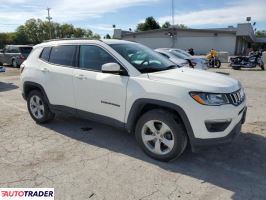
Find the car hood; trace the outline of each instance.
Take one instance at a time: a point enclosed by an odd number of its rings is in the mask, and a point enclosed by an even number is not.
[[[208,72],[200,70],[193,69],[185,67],[181,68],[163,71],[153,73],[149,73],[148,75],[151,80],[164,82],[172,84],[175,84],[182,87],[185,87],[191,90],[198,91],[208,92],[221,93],[230,93],[240,89],[241,85],[239,81],[228,76],[212,72]]]

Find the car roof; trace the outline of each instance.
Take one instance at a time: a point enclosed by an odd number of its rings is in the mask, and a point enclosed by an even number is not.
[[[160,52],[168,52],[169,53],[170,52],[169,49],[163,48],[157,48],[159,49],[155,49],[155,51]]]
[[[154,50],[162,50],[167,51],[172,49],[170,48],[158,48]]]
[[[22,47],[33,47],[33,45],[7,45],[5,46],[12,47],[19,47],[17,48]]]
[[[35,46],[34,47],[34,48],[47,46],[51,46],[67,44],[88,44],[86,43],[95,44],[103,44],[101,43],[110,44],[125,44],[134,43],[129,41],[123,40],[113,39],[95,40],[86,39],[82,38],[83,39],[62,39],[50,40],[39,44]]]

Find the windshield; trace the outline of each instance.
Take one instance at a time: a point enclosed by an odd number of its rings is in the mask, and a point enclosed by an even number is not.
[[[170,51],[170,53],[177,57],[181,59],[188,59],[189,57],[175,50],[171,50],[173,51]]]
[[[176,51],[188,57],[191,57],[191,55],[185,51],[180,49],[177,49],[173,51]]]
[[[32,49],[32,47],[20,47],[20,52],[23,54],[30,54],[30,53]]]
[[[110,44],[111,47],[130,63],[139,71],[142,73],[154,72],[166,70],[174,68],[177,68],[177,65],[176,65],[161,55],[145,46],[135,43],[128,43],[126,44]]]

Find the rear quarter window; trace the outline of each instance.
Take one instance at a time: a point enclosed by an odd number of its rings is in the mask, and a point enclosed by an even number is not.
[[[28,54],[29,55],[32,50],[32,47],[20,47],[19,49],[22,54]]]
[[[42,52],[40,56],[41,59],[47,61],[48,63],[50,55],[51,47],[45,47]]]

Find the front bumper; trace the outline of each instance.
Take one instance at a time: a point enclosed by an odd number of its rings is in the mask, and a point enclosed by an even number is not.
[[[241,112],[242,116],[241,119],[234,127],[230,132],[230,133],[223,137],[206,139],[194,138],[190,138],[191,148],[192,146],[192,151],[196,151],[199,149],[203,148],[203,147],[220,145],[225,144],[231,143],[233,141],[240,135],[241,131],[242,124],[246,123],[245,122],[246,117],[247,107],[244,107]]]

